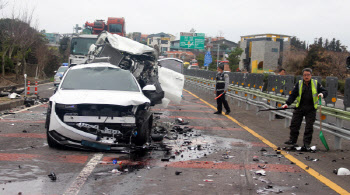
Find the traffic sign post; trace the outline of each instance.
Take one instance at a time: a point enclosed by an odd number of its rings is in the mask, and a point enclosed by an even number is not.
[[[210,66],[209,65],[212,61],[212,57],[210,51],[209,51],[205,54],[204,61],[204,66],[206,67]]]
[[[180,35],[180,46],[181,48],[192,49],[204,49],[205,41],[205,34],[203,33],[191,33],[181,32]]]

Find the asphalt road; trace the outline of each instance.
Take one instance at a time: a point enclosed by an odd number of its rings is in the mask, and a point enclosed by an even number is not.
[[[246,111],[235,104],[231,104],[232,111],[229,117],[222,115],[213,115],[215,103],[212,96],[203,93],[197,89],[186,87],[183,101],[179,104],[170,104],[168,108],[164,109],[157,106],[154,111],[161,114],[157,122],[162,125],[166,122],[173,122],[179,117],[190,123],[186,126],[195,129],[186,133],[179,134],[176,140],[164,139],[162,143],[167,146],[173,148],[170,152],[163,151],[161,147],[141,153],[129,154],[71,150],[62,150],[49,148],[46,141],[46,134],[44,126],[47,104],[39,104],[29,108],[19,108],[13,109],[14,114],[1,116],[0,127],[0,194],[73,194],[231,194],[255,194],[259,193],[270,194],[280,193],[287,194],[345,194],[350,192],[350,176],[338,176],[333,173],[333,169],[343,167],[350,169],[349,142],[343,141],[343,151],[331,150],[327,152],[323,149],[321,144],[315,137],[313,142],[319,150],[315,153],[275,151],[288,137],[288,129],[283,128],[283,121],[279,120],[269,122],[267,115],[262,114],[256,115],[255,111]],[[49,97],[53,91],[53,83],[39,85],[39,97]],[[48,176],[53,171],[58,179],[52,182]],[[265,176],[255,174],[260,170],[267,171]],[[122,165],[112,164],[112,160],[117,160]],[[319,159],[319,161],[309,161],[305,159]],[[327,134],[328,141],[333,142]],[[163,144],[153,143],[158,146]]]

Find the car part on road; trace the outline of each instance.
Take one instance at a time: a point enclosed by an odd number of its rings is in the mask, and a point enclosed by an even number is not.
[[[342,168],[344,167],[337,169],[339,170],[336,169],[333,171],[334,173],[340,176],[350,175],[350,170],[346,168]]]
[[[57,179],[56,174],[53,172],[51,172],[48,176],[51,180],[52,181],[56,181]]]

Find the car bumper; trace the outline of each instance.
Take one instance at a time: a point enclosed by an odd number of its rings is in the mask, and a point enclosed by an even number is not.
[[[61,145],[73,148],[87,149],[91,149],[109,151],[119,151],[123,150],[122,148],[127,146],[130,148],[131,144],[121,143],[123,142],[117,143],[108,143],[104,141],[97,141],[98,137],[96,135],[79,130],[73,127],[66,124],[56,115],[55,110],[55,106],[52,106],[50,118],[50,123],[49,127],[48,134],[54,141]]]

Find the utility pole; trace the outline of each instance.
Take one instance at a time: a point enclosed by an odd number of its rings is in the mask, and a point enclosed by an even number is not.
[[[217,68],[219,64],[219,56],[220,44],[218,44],[217,57]]]

